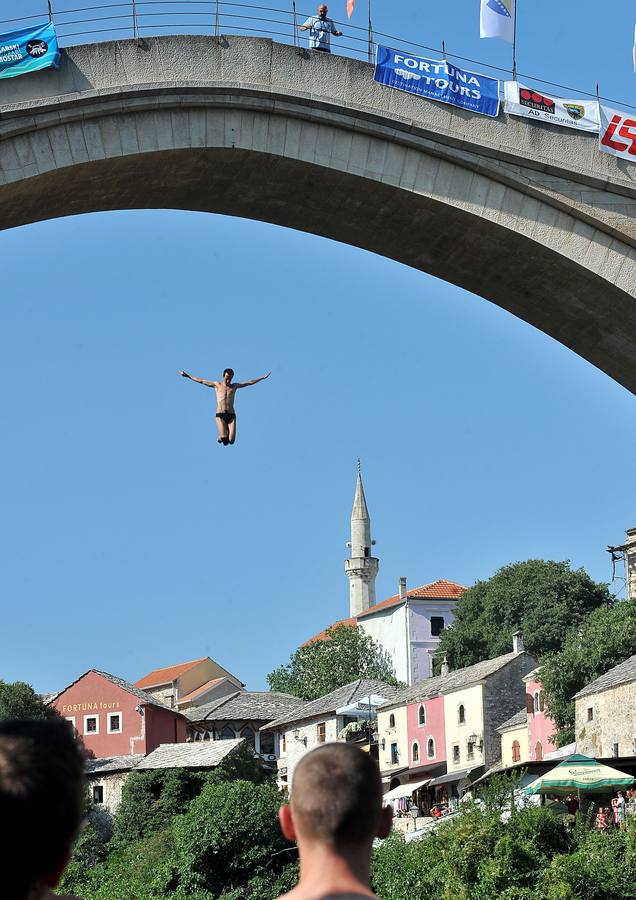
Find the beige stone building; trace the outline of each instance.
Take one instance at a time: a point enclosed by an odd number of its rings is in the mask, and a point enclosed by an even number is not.
[[[593,681],[575,695],[575,732],[577,752],[594,757],[623,757],[636,755],[636,654]]]
[[[505,769],[514,765],[525,762],[529,759],[528,714],[525,706],[497,729],[501,737],[501,767]]]
[[[240,680],[209,657],[155,669],[136,682],[135,687],[142,689],[167,706],[183,711],[187,709],[209,703],[215,700],[242,690],[245,686]]]
[[[409,746],[406,704],[392,707],[386,710],[378,710],[378,759],[384,782],[390,782],[391,778],[409,767]]]

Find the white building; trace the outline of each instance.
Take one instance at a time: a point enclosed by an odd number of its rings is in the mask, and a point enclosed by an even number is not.
[[[361,739],[369,747],[372,728],[375,732],[377,709],[396,695],[398,691],[395,687],[371,679],[358,679],[318,699],[307,702],[293,711],[263,726],[261,732],[272,732],[275,736],[275,745],[277,749],[278,781],[280,787],[291,787],[294,768],[300,759],[310,750],[325,743]]]
[[[349,582],[349,617],[334,624],[357,625],[375,640],[391,659],[395,677],[409,685],[432,675],[432,661],[438,645],[441,631],[454,621],[454,606],[467,588],[454,582],[442,579],[411,589],[407,588],[407,578],[400,577],[398,594],[376,604],[375,581],[379,567],[379,560],[370,554],[375,542],[371,536],[371,522],[360,472],[358,468],[351,522],[350,558],[345,561],[345,569]],[[312,638],[306,643],[326,637],[324,631]]]

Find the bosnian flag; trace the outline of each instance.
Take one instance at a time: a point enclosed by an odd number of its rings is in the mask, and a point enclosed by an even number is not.
[[[347,10],[348,18],[350,19],[353,13],[355,4],[355,0],[347,0]]]
[[[500,38],[511,43],[514,43],[514,6],[515,0],[481,0],[480,15],[480,38]]]

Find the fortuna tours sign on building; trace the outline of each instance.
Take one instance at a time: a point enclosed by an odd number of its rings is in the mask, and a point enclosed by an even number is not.
[[[548,122],[559,126],[597,133],[599,129],[599,121],[598,102],[594,100],[568,99],[553,96],[526,86],[516,81],[506,81],[504,88],[505,95],[504,112],[514,115],[526,117],[539,121]]]
[[[28,28],[9,33],[0,34],[0,78],[14,77],[49,67],[59,68],[60,54],[54,25],[49,22],[41,26]]]
[[[436,60],[417,57],[402,53],[383,46],[378,46],[374,78],[376,82],[432,100],[449,104],[472,112],[495,118],[499,112],[499,81],[490,77],[460,69],[445,60]]]
[[[627,113],[600,105],[600,121],[599,148],[602,152],[623,158],[632,162],[636,162],[636,113]]]

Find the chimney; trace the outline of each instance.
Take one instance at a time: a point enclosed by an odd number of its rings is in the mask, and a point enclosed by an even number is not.
[[[403,576],[399,577],[399,597],[401,600],[406,598],[407,592],[407,578]],[[636,549],[636,543],[635,545],[635,551]]]
[[[440,676],[447,676],[450,671],[450,667],[446,655],[445,655],[442,662],[440,670]]]
[[[524,651],[523,634],[521,630],[517,630],[517,631],[513,633],[513,653],[520,653]]]
[[[627,595],[629,600],[636,600],[636,528],[632,528],[626,530],[625,555],[627,590]]]

